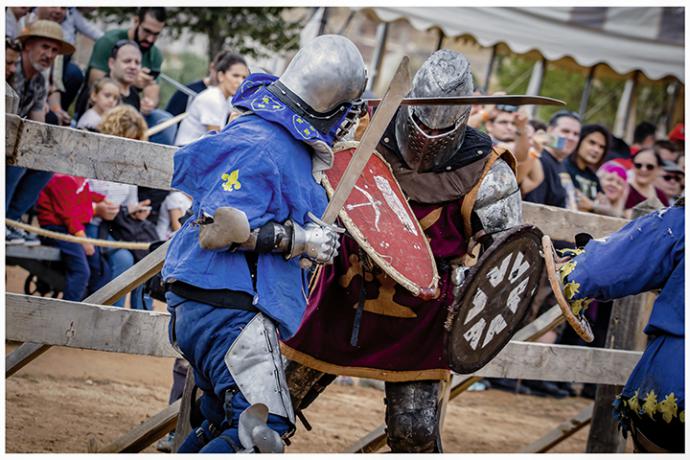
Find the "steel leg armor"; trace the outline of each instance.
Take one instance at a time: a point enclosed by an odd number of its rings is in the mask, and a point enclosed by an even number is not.
[[[415,381],[411,382],[385,382],[385,395],[386,411],[385,418],[387,429],[387,442],[393,453],[403,453],[442,452],[439,428],[440,408],[440,395],[441,381]]]

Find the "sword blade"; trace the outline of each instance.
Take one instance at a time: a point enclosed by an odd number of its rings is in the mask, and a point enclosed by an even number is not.
[[[355,184],[379,142],[385,130],[395,114],[401,101],[411,88],[411,82],[408,65],[410,59],[405,55],[400,63],[385,95],[379,102],[379,106],[372,118],[363,136],[337,186],[321,219],[325,223],[330,224],[334,222],[350,194]]]
[[[498,96],[474,96],[440,97],[404,98],[399,105],[454,105],[485,104],[524,105],[565,105],[565,102],[557,99],[541,96],[513,95],[502,95]],[[370,106],[380,105],[381,99],[370,99],[366,101]]]

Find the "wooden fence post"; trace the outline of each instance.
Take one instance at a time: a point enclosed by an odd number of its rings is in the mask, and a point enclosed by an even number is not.
[[[618,431],[618,424],[613,418],[613,409],[612,405],[616,397],[622,391],[622,386],[615,385],[598,385],[596,393],[592,422],[587,442],[586,452],[603,453],[624,453],[626,441]],[[638,323],[638,317],[645,303],[645,294],[635,295],[614,301],[606,340],[606,348],[633,350],[635,345],[635,329]]]

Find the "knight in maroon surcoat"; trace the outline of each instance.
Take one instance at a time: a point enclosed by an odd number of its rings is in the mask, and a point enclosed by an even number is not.
[[[468,261],[477,255],[471,250],[483,240],[521,223],[521,200],[514,172],[516,162],[510,152],[495,146],[487,135],[466,125],[471,106],[401,106],[376,149],[389,164],[429,242],[440,276],[438,296],[430,301],[416,297],[378,267],[349,235],[342,236],[340,255],[333,264],[324,267],[311,292],[306,312],[297,334],[280,346],[290,361],[286,372],[295,410],[304,409],[337,374],[385,380],[386,421],[388,444],[394,452],[441,452],[439,429],[441,386],[451,378],[444,347],[444,323]],[[431,55],[415,75],[410,97],[468,96],[472,94],[473,86],[469,63],[461,53],[440,49]]]

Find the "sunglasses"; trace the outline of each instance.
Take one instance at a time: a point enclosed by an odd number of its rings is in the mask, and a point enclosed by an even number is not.
[[[634,162],[634,167],[639,170],[646,169],[647,171],[651,171],[658,167],[657,166],[657,165],[646,163],[638,163]]]
[[[668,174],[662,176],[665,181],[674,181],[679,183],[682,181],[682,177],[679,175]]]
[[[518,107],[513,105],[499,104],[495,106],[497,110],[502,111],[502,112],[513,113],[518,111]]]

